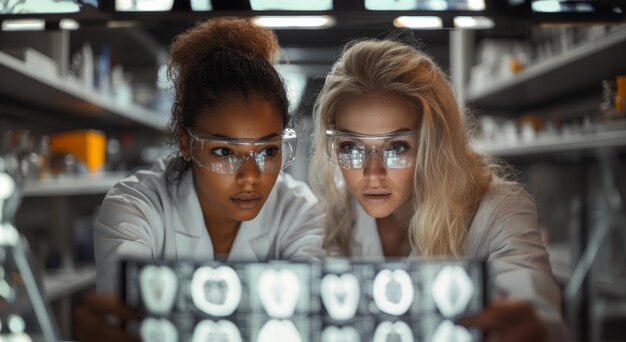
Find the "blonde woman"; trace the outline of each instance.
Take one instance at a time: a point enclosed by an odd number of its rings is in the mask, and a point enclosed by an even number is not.
[[[493,298],[482,314],[461,320],[461,324],[482,328],[490,339],[505,341],[565,340],[565,332],[560,313],[560,292],[551,272],[547,254],[539,233],[536,207],[527,193],[516,183],[504,180],[496,174],[498,168],[469,147],[464,120],[446,76],[428,56],[408,45],[390,40],[367,40],[349,44],[328,75],[315,107],[314,157],[311,167],[311,184],[326,213],[325,247],[330,255],[391,257],[410,256],[468,258],[487,257]]]

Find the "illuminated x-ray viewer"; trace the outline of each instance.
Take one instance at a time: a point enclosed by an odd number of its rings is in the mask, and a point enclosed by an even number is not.
[[[380,262],[370,262],[345,259],[333,259],[318,263],[275,262],[261,263],[237,263],[177,261],[172,262],[127,260],[122,265],[122,292],[126,304],[146,310],[146,318],[128,325],[129,331],[148,341],[153,336],[167,336],[166,340],[204,341],[209,337],[219,336],[224,341],[270,341],[277,336],[289,336],[288,341],[386,341],[390,338],[401,341],[477,341],[481,339],[481,332],[454,325],[453,320],[461,316],[481,312],[485,302],[485,264],[478,260],[460,261],[404,260]]]

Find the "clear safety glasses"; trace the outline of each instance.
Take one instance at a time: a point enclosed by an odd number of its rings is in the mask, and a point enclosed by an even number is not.
[[[419,132],[415,131],[399,132],[380,135],[371,135],[355,134],[333,130],[326,130],[326,154],[328,159],[342,168],[347,169],[361,169],[365,164],[373,152],[377,153],[387,168],[396,169],[411,167],[414,163],[418,145]]]
[[[265,173],[277,172],[291,165],[295,158],[297,143],[297,137],[294,129],[285,129],[282,136],[268,139],[257,140],[239,139],[227,139],[220,137],[199,134],[191,128],[187,128],[188,133],[191,138],[190,149],[192,159],[199,165],[209,170],[222,174],[232,174],[237,172],[248,159],[254,160],[260,172]]]

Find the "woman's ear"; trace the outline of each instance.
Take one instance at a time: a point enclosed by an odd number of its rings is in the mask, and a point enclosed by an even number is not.
[[[181,153],[184,160],[187,161],[191,160],[191,152],[189,146],[189,136],[186,131],[181,131],[179,134],[179,148]]]

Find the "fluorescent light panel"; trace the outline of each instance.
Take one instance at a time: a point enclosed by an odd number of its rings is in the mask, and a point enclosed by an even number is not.
[[[169,11],[172,9],[174,0],[115,0],[115,7],[116,11],[125,11],[132,12],[137,11],[141,12],[146,11],[151,11],[155,12],[164,11]]]
[[[79,28],[81,26],[80,25],[76,20],[72,19],[61,19],[59,23],[59,28],[63,30],[75,30]]]
[[[436,16],[401,16],[396,18],[395,18],[393,22],[395,27],[401,28],[420,29],[437,29],[443,27],[443,23],[441,18]]]
[[[476,17],[468,16],[458,16],[454,18],[454,24],[456,28],[471,29],[489,29],[495,27],[495,23],[490,18],[480,16]]]
[[[566,12],[575,13],[594,12],[594,8],[591,4],[584,2],[571,2],[573,1],[566,2],[555,0],[541,0],[537,1],[533,1],[531,5],[533,11],[536,12],[551,13]]]
[[[80,8],[77,3],[70,1],[39,0],[12,1],[0,1],[0,14],[27,14],[40,13],[44,14],[53,13],[72,13],[79,12]]]
[[[256,24],[262,26],[274,29],[296,28],[311,29],[321,29],[330,27],[335,25],[335,19],[330,16],[260,16],[253,19]]]
[[[388,0],[365,0],[365,8],[368,10],[383,10],[388,11],[411,10],[428,10],[435,11],[458,10],[481,11],[485,10],[485,0],[398,0],[394,1]]]
[[[191,0],[191,7],[193,11],[212,11],[212,4],[210,0]]]
[[[6,20],[2,21],[2,31],[43,31],[45,28],[45,20],[41,19],[16,19],[14,20]]]
[[[332,0],[250,0],[251,8],[256,11],[273,10],[291,10],[296,11],[300,10],[307,11],[325,11],[334,9]]]

